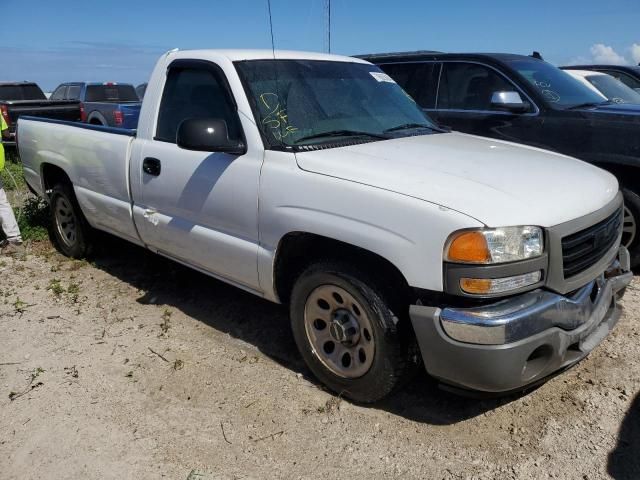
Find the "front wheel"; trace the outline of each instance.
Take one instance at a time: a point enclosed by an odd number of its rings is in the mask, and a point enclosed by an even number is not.
[[[50,197],[51,236],[54,243],[58,250],[66,256],[73,258],[80,258],[84,257],[90,253],[91,246],[90,239],[91,229],[83,215],[77,202],[76,198],[70,185],[66,184],[58,184],[53,187]]]
[[[314,375],[329,388],[340,395],[362,403],[374,402],[388,395],[402,380],[409,368],[410,358],[407,335],[402,329],[398,317],[373,282],[367,281],[366,277],[349,266],[321,263],[308,268],[295,283],[291,298],[291,319],[294,336],[301,354]]]
[[[638,229],[640,226],[640,196],[636,193],[624,187],[622,190],[624,201],[623,231],[621,243],[629,250],[631,259],[631,266],[634,267],[640,265],[640,233]]]

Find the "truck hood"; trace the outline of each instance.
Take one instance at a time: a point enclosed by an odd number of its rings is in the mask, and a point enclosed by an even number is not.
[[[297,164],[303,170],[364,184],[420,199],[466,214],[491,227],[528,224],[550,227],[598,210],[614,199],[618,190],[617,180],[609,173],[573,158],[539,149],[460,133],[445,133],[401,138],[350,146],[296,153]]]

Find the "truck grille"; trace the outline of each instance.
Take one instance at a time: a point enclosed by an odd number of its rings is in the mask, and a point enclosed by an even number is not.
[[[570,235],[562,239],[563,271],[565,280],[587,269],[598,262],[615,243],[619,237],[622,226],[622,209],[619,209],[604,220],[588,228]]]

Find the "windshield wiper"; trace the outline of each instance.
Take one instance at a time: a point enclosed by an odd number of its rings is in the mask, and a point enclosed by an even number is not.
[[[424,128],[432,130],[437,130],[437,129],[429,125],[416,123],[407,123],[405,124],[404,124],[389,128],[384,130],[384,133],[387,133],[400,130],[413,129],[420,128]]]
[[[607,100],[606,101],[598,102],[587,102],[572,106],[566,108],[566,110],[571,110],[583,108],[594,107],[608,105],[612,104],[612,102]]]
[[[336,130],[318,133],[302,137],[293,142],[297,144],[303,141],[308,140],[325,137],[348,136],[352,137],[361,136],[367,136],[373,138],[386,139],[390,138],[381,134],[370,132],[342,129],[344,130]]]

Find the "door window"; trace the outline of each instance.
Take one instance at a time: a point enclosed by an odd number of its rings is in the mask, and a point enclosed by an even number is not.
[[[79,85],[72,85],[68,87],[68,92],[67,90],[66,98],[69,100],[78,100],[80,97],[81,86]]]
[[[64,86],[59,86],[53,93],[51,96],[51,100],[63,100],[67,87],[63,85]]]
[[[227,124],[229,139],[234,140],[241,140],[241,132],[236,110],[217,73],[212,70],[203,68],[184,68],[180,67],[169,70],[159,110],[156,139],[168,142],[175,143],[178,128],[183,120],[198,118],[213,118],[225,120]]]
[[[435,104],[438,81],[440,73],[441,64],[433,62],[429,63],[421,62],[423,63],[402,63],[382,65],[379,66],[397,82],[418,104],[421,108],[431,109],[435,108]]]
[[[493,92],[517,91],[513,85],[501,75],[487,66],[471,63],[443,63],[437,101],[437,109],[442,110],[448,109],[455,110],[487,111],[494,110],[491,104]]]

